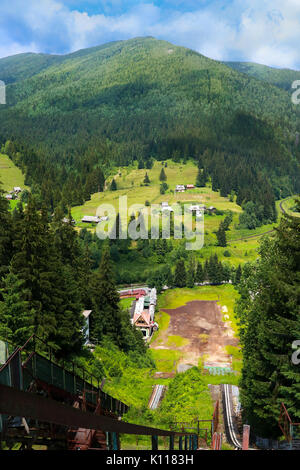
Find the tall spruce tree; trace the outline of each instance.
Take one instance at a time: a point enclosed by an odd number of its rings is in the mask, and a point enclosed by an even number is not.
[[[24,286],[25,282],[9,271],[3,282],[4,287],[1,290],[3,300],[0,304],[0,336],[8,340],[17,345],[23,345],[32,334],[34,330],[33,321],[34,315],[34,311],[30,306],[30,302],[25,299],[29,297],[28,292]]]
[[[11,264],[11,271],[21,281],[22,295],[23,300],[29,302],[30,309],[34,312],[32,322],[34,331],[39,337],[55,346],[59,356],[66,356],[80,349],[82,341],[81,305],[77,290],[77,285],[72,274],[72,266],[62,261],[61,253],[58,253],[53,234],[50,230],[46,211],[38,211],[34,201],[31,197],[24,213],[22,224],[18,224],[19,231],[16,235],[14,243],[15,252]]]
[[[110,190],[112,191],[116,191],[117,189],[117,184],[115,180],[116,179],[113,179],[110,186]]]
[[[122,331],[122,322],[121,313],[119,305],[120,298],[116,288],[114,277],[115,277],[111,260],[109,247],[107,244],[103,251],[99,268],[94,274],[91,281],[93,308],[93,316],[91,328],[91,336],[94,341],[99,343],[107,335],[115,344],[120,345],[121,343]]]
[[[2,189],[0,189],[0,287],[2,277],[8,272],[9,268],[10,261],[12,254],[12,241],[13,237],[12,235],[13,231],[12,226],[12,218],[10,213],[8,209],[8,201],[4,197],[4,193]]]
[[[195,277],[193,271],[190,269],[187,270],[186,282],[186,286],[189,288],[193,288],[194,286],[195,281]]]
[[[300,376],[299,365],[293,364],[291,359],[293,351],[292,346],[295,339],[299,339],[300,331],[300,318],[299,314],[300,300],[300,218],[286,216],[282,219],[274,239],[264,239],[260,248],[260,259],[253,265],[245,265],[239,286],[240,298],[237,303],[236,312],[239,318],[241,340],[243,347],[243,366],[241,384],[241,398],[244,417],[252,427],[254,433],[264,437],[277,437],[281,434],[278,423],[280,404],[284,402],[292,420],[300,422]]]
[[[144,184],[149,185],[150,183],[150,179],[147,173],[147,171],[144,178]]]
[[[185,287],[186,285],[186,273],[185,264],[183,259],[179,259],[177,263],[176,264],[174,278],[174,285],[177,287]]]
[[[218,242],[218,246],[225,247],[227,246],[226,234],[225,229],[222,223],[221,223],[217,232],[216,233],[217,238]]]
[[[197,266],[195,279],[196,283],[200,283],[199,284],[203,283],[205,279],[205,275],[203,267],[201,262],[198,262]]]
[[[196,180],[196,184],[195,182],[196,187],[205,187],[206,183],[208,179],[207,174],[205,169],[202,170],[199,168]]]
[[[159,179],[161,182],[165,182],[167,180],[167,176],[165,172],[163,166],[160,173]]]

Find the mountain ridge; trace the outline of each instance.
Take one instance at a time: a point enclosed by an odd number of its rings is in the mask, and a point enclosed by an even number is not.
[[[224,64],[235,70],[248,75],[259,79],[263,81],[274,85],[285,90],[291,90],[291,86],[294,80],[300,80],[300,71],[287,68],[278,68],[267,66],[267,65],[250,62],[226,61]]]
[[[291,103],[289,92],[274,85],[232,69],[224,63],[210,59],[192,50],[150,37],[114,42],[79,51],[63,56],[33,55],[0,60],[0,79],[5,70],[10,81],[7,86],[7,105],[0,108],[0,137],[3,142],[8,139],[24,144],[34,152],[35,158],[28,156],[24,164],[28,169],[28,183],[33,180],[40,185],[40,176],[51,172],[52,178],[66,179],[65,172],[80,175],[85,184],[86,176],[100,166],[104,173],[113,165],[127,165],[134,161],[145,162],[155,158],[160,160],[168,158],[180,159],[193,158],[203,165],[202,156],[208,149],[211,163],[216,152],[228,167],[243,165],[253,172],[262,172],[280,192],[283,185],[287,194],[296,192],[297,168],[297,150],[294,145],[296,132],[300,130],[300,110]],[[232,180],[226,190],[237,188],[236,177],[228,176]],[[36,158],[43,167],[38,172]]]

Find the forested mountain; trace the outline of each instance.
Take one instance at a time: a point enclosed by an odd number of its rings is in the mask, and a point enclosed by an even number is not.
[[[270,67],[260,64],[248,62],[223,62],[227,65],[233,69],[264,81],[283,89],[291,92],[291,87],[292,83],[296,80],[300,80],[300,71],[297,71],[289,69],[281,69]]]
[[[292,104],[288,92],[234,70],[224,64],[207,58],[191,50],[151,38],[138,38],[133,40],[115,42],[63,56],[49,56],[38,54],[25,54],[0,60],[0,78],[7,81],[7,105],[0,108],[0,137],[3,144],[8,138],[14,142],[6,145],[5,151],[26,171],[26,182],[42,193],[43,199],[52,209],[63,200],[63,205],[80,204],[94,192],[103,190],[105,176],[112,165],[126,165],[135,159],[146,162],[151,158],[164,159],[171,157],[176,160],[194,157],[213,179],[213,186],[225,195],[234,190],[238,195],[239,203],[251,200],[265,204],[271,221],[274,215],[274,196],[284,196],[300,190],[299,161],[300,152],[296,146],[296,132],[300,130],[300,109]],[[264,201],[266,192],[268,201]]]

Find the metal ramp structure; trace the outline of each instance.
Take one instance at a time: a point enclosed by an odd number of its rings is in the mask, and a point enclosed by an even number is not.
[[[300,450],[300,422],[293,422],[284,403],[281,403],[280,413],[279,420],[278,424],[285,438],[285,442],[280,442],[278,448],[282,449],[291,450]]]
[[[42,446],[49,449],[90,450],[120,450],[120,434],[151,435],[153,449],[158,449],[158,436],[169,437],[170,449],[174,449],[175,439],[181,449],[184,441],[186,450],[197,449],[197,437],[194,433],[170,431],[122,422],[122,416],[129,410],[127,405],[102,391],[98,380],[81,367],[73,363],[56,362],[53,350],[34,335],[21,347],[13,347],[7,342],[0,340],[0,448],[12,449],[17,443],[21,450],[32,449],[33,446]]]
[[[174,430],[180,430],[183,432],[187,432],[194,433],[197,437],[197,442],[198,450],[211,448],[213,450],[220,450],[222,445],[222,433],[218,432],[219,428],[220,420],[220,407],[219,400],[216,401],[211,421],[208,419],[202,420],[198,419],[191,422],[176,422],[172,423],[171,428]]]

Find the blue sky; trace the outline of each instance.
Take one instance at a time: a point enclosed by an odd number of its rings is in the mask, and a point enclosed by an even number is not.
[[[286,67],[300,69],[300,0],[156,0],[148,1],[126,0],[25,0],[0,0],[0,57],[26,52],[40,52],[56,54],[62,54],[116,40],[127,39],[138,36],[151,36],[193,49],[209,57],[219,60],[237,60],[258,62],[277,67]]]

